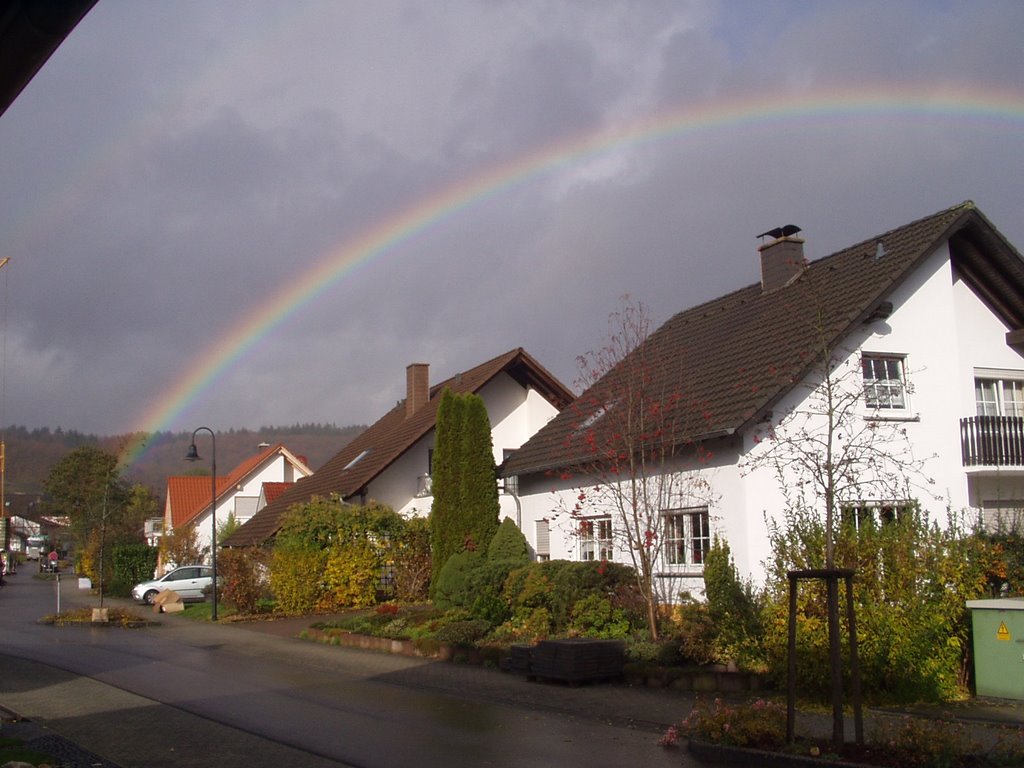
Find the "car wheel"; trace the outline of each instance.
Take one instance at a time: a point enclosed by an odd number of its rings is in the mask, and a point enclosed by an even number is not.
[[[150,590],[145,593],[143,597],[144,603],[148,605],[153,605],[155,600],[156,595],[158,594],[158,590]]]

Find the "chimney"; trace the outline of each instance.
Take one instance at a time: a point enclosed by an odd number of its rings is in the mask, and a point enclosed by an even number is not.
[[[761,276],[762,292],[767,293],[783,287],[803,271],[805,265],[804,252],[804,239],[797,237],[783,235],[758,248],[761,262]]]
[[[415,363],[407,366],[407,383],[406,418],[410,417],[429,401],[429,364],[423,363]]]

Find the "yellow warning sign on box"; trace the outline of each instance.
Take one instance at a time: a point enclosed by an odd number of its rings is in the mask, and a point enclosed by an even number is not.
[[[998,640],[1009,641],[1010,639],[1010,633],[1005,623],[1001,621],[997,631],[997,635],[996,636]]]

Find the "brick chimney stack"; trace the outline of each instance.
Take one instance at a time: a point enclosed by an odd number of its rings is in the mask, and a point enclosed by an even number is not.
[[[407,383],[406,418],[410,417],[429,401],[429,364],[423,363],[415,363],[407,366]]]
[[[803,271],[805,265],[804,250],[805,239],[793,236],[781,236],[758,248],[761,262],[761,276],[762,292],[767,293],[783,287]]]

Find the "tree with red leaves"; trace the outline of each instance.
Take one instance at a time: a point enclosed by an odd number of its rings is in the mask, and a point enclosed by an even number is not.
[[[578,358],[580,374],[576,384],[583,393],[572,405],[578,419],[566,445],[573,467],[562,474],[579,482],[577,498],[568,513],[577,535],[587,542],[583,557],[598,560],[612,559],[633,564],[639,591],[645,600],[647,624],[652,640],[658,639],[659,605],[668,599],[657,576],[664,564],[666,549],[666,511],[708,504],[710,487],[698,470],[706,456],[702,448],[681,438],[679,426],[684,418],[704,412],[686,397],[681,374],[673,360],[655,358],[645,344],[652,327],[647,307],[624,297],[622,308],[609,317],[609,337],[602,347]]]

